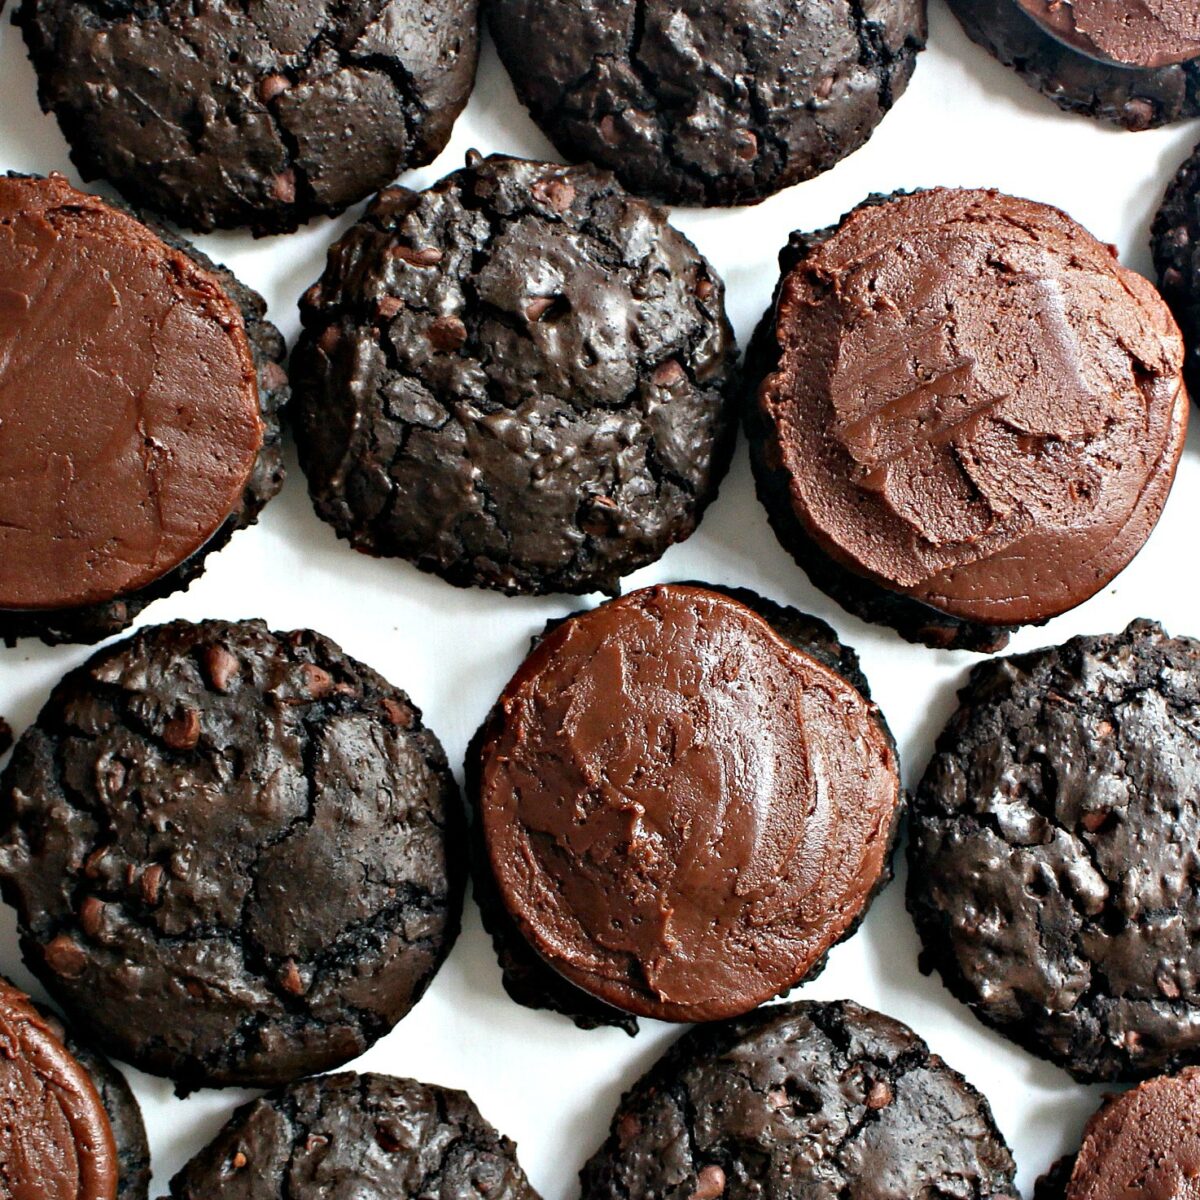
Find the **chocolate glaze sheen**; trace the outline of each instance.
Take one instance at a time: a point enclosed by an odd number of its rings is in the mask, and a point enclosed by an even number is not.
[[[1020,7],[1048,31],[1074,48],[1110,63],[1142,69],[1157,69],[1200,58],[1200,9],[1193,0],[1016,0]]]
[[[745,605],[704,589],[678,585],[645,589],[560,624],[534,650],[501,697],[481,750],[480,808],[493,871],[506,905],[530,944],[566,978],[609,1004],[648,1017],[679,1021],[713,1020],[748,1010],[798,982],[853,925],[884,873],[901,797],[894,748],[876,709],[842,676],[785,641]]]
[[[117,1152],[101,1100],[83,1067],[73,1058],[24,994],[0,979],[0,1095],[5,1099],[0,1114],[0,1200],[115,1200],[118,1180]]]
[[[1137,553],[1157,522],[1170,490],[1186,432],[1187,398],[1181,375],[1183,348],[1178,328],[1152,285],[1116,262],[1113,252],[1056,209],[989,191],[937,189],[868,203],[849,215],[834,232],[801,240],[801,254],[781,283],[769,332],[778,347],[775,366],[758,389],[758,418],[766,431],[759,459],[783,480],[792,516],[818,549],[851,573],[963,621],[991,627],[1042,622],[1079,604],[1104,587]]]
[[[101,603],[151,584],[204,547],[239,502],[263,442],[255,367],[241,312],[212,275],[128,215],[52,176],[48,179],[0,177],[0,494],[0,610],[50,610]]]

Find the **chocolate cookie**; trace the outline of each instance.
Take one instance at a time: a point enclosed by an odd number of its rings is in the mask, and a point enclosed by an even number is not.
[[[86,1070],[99,1096],[113,1133],[118,1159],[118,1184],[116,1200],[147,1200],[151,1180],[150,1153],[140,1107],[124,1076],[104,1057],[75,1039],[58,1018],[40,1007],[39,1013],[53,1033]]]
[[[788,186],[820,174],[865,143],[907,85],[926,37],[925,0],[733,0],[717,5],[698,0],[491,0],[489,26],[521,100],[565,157],[593,161],[613,171],[631,191],[681,204],[728,205],[756,202]]]
[[[100,652],[59,684],[33,727],[23,735],[0,782],[0,888],[18,911],[22,953],[79,1030],[107,1052],[189,1088],[206,1085],[267,1086],[338,1065],[360,1054],[408,1011],[425,990],[458,931],[463,879],[457,795],[440,746],[404,694],[316,633],[270,634],[261,622],[212,622],[152,627]]]
[[[441,1200],[539,1200],[516,1159],[516,1146],[487,1123],[466,1093],[384,1075],[344,1073],[307,1080],[267,1095],[238,1109],[212,1142],[196,1156],[170,1181],[172,1200],[316,1200],[335,1196],[356,1200],[397,1200],[401,1197],[436,1197]]]
[[[1152,233],[1152,247],[1161,290],[1183,332],[1187,351],[1185,373],[1192,396],[1200,403],[1200,147],[1196,148],[1173,180],[1154,222]]]
[[[877,708],[823,655],[795,645],[737,599],[691,584],[646,588],[565,621],[548,631],[507,686],[474,746],[471,775],[494,886],[519,935],[553,970],[603,1004],[632,1014],[674,1021],[711,1020],[744,1012],[811,976],[833,945],[851,933],[889,872],[890,848],[902,801],[894,744]],[[547,1006],[572,1012],[570,996],[550,992]],[[821,626],[835,655],[848,655]]]
[[[1076,638],[1060,646],[975,667],[914,799],[911,818],[909,904],[925,946],[923,967],[938,969],[950,990],[987,1022],[1034,1053],[1058,1063],[1080,1080],[1138,1079],[1200,1059],[1200,899],[1194,885],[1200,866],[1190,830],[1200,817],[1200,641],[1169,637],[1155,624],[1140,620],[1119,635]]]
[[[0,417],[6,435],[0,440],[0,640],[34,635],[48,642],[100,640],[124,629],[151,600],[185,587],[202,571],[204,558],[253,521],[283,480],[278,413],[288,394],[282,337],[266,320],[263,300],[187,245],[55,177],[0,177]]]
[[[389,189],[332,249],[325,273],[301,303],[304,332],[293,360],[300,458],[318,514],[361,551],[405,558],[453,583],[520,593],[616,591],[620,579],[692,533],[726,469],[734,435],[734,337],[724,314],[722,284],[693,246],[647,203],[627,196],[606,172],[473,154],[467,166],[422,194]]]
[[[180,0],[149,4],[120,0],[23,0],[17,12],[38,77],[42,107],[56,115],[84,178],[106,178],[137,204],[149,204],[177,222],[200,230],[247,225],[257,234],[288,232],[314,216],[339,212],[392,181],[403,170],[428,163],[443,149],[472,88],[478,51],[478,0],[363,0],[291,0],[286,4],[248,4],[235,0],[215,0],[200,6]]]
[[[794,237],[781,256],[782,279],[752,347],[747,422],[758,490],[777,535],[816,585],[862,619],[890,625],[908,639],[934,646],[990,651],[1002,648],[1012,626],[1041,623],[1083,602],[1108,584],[1137,554],[1162,513],[1182,450],[1188,416],[1180,332],[1153,286],[1117,263],[1113,252],[1056,209],[988,191],[935,190],[867,201],[832,230]]]
[[[1062,109],[1119,125],[1135,132],[1200,115],[1200,9],[1187,0],[1010,0],[948,0],[968,35]]]
[[[4,1050],[0,1060],[0,1192],[14,1200],[116,1200],[118,1193],[118,1159],[111,1126],[92,1080],[25,994],[0,978],[0,1037]]]
[[[0,717],[0,757],[7,753],[13,743],[13,733],[11,727],[7,721]]]
[[[1108,1098],[1086,1127],[1078,1156],[1061,1161],[1038,1182],[1034,1200],[1153,1200],[1194,1195],[1200,1174],[1200,1070],[1190,1068],[1173,1077],[1157,1077],[1122,1095]]]
[[[806,1200],[941,1200],[947,1196],[985,1200],[1015,1200],[1014,1164],[985,1099],[905,1025],[849,1002],[773,1005],[738,1020],[692,1029],[622,1098],[608,1140],[582,1169],[582,1200],[627,1200],[633,1196],[665,1200],[740,1200],[750,1197],[802,1197]]]

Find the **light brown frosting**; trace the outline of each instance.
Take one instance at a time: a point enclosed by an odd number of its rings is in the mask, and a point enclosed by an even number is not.
[[[153,582],[201,549],[236,507],[263,440],[254,365],[240,311],[213,276],[133,219],[56,177],[0,179],[0,609],[59,609],[107,601]]]

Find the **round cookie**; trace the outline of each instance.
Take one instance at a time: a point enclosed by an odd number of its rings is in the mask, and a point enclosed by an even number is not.
[[[1112,123],[1132,131],[1144,130],[1200,115],[1200,11],[1188,0],[1069,0],[948,0],[951,8],[970,37],[1064,110]]]
[[[0,1115],[0,1189],[15,1200],[36,1196],[41,1200],[117,1200],[118,1159],[112,1131],[100,1098],[85,1068],[74,1058],[29,999],[5,980],[0,979],[0,1041],[5,1049],[0,1058],[0,1094],[5,1098]]]
[[[1061,646],[975,667],[911,804],[908,902],[925,947],[922,966],[939,970],[947,986],[985,1021],[1032,1052],[1059,1064],[1081,1081],[1138,1079],[1200,1060],[1200,901],[1193,882],[1200,867],[1189,830],[1200,818],[1200,642],[1168,636],[1154,623],[1138,621],[1120,635],[1075,638]]]
[[[353,5],[324,0],[249,5],[236,0],[215,0],[200,7],[178,0],[150,6],[125,0],[22,0],[17,12],[38,77],[42,107],[55,113],[83,177],[108,179],[133,202],[152,206],[180,224],[204,231],[219,227],[248,226],[258,235],[291,231],[314,216],[337,213],[391,182],[403,170],[431,162],[444,147],[473,86],[478,50],[478,0],[369,0]]]
[[[1124,1200],[1194,1196],[1200,1176],[1200,1070],[1191,1067],[1176,1076],[1151,1079],[1125,1094],[1109,1098],[1087,1124],[1078,1155],[1060,1162],[1038,1182],[1034,1200]]]
[[[823,172],[865,143],[906,87],[927,34],[924,0],[729,0],[721,5],[685,0],[492,0],[488,13],[494,39],[522,102],[561,152],[571,160],[589,160],[613,171],[629,190],[677,204],[726,205],[752,203]]]
[[[1200,147],[1196,148],[1173,180],[1154,222],[1152,233],[1152,248],[1161,290],[1183,333],[1187,350],[1185,373],[1192,396],[1200,403]]]
[[[566,620],[547,632],[504,690],[476,744],[472,776],[490,872],[506,913],[527,944],[573,986],[613,1009],[674,1022],[711,1020],[742,1013],[802,981],[820,968],[829,949],[852,932],[889,872],[890,849],[902,802],[895,748],[878,709],[825,658],[793,644],[750,608],[730,597],[693,584],[643,589]]]
[[[455,584],[519,593],[616,591],[620,577],[651,562],[694,530],[728,465],[735,431],[735,344],[723,308],[723,286],[691,244],[655,208],[622,192],[606,172],[473,154],[467,166],[421,194],[396,189],[380,194],[363,219],[332,248],[325,274],[301,301],[305,330],[293,359],[298,450],[317,512],[358,550],[407,559]]]
[[[630,1197],[706,1200],[804,1196],[804,1200],[938,1200],[950,1196],[986,1200],[1017,1200],[1014,1163],[984,1098],[901,1023],[849,1002],[772,1005],[735,1021],[700,1027],[684,1035],[621,1100],[608,1139],[581,1171],[582,1200],[626,1200]]]
[[[148,1200],[151,1175],[150,1153],[143,1119],[139,1104],[124,1076],[109,1060],[76,1040],[54,1014],[39,1008],[40,1015],[52,1031],[88,1073],[104,1108],[113,1134],[118,1158],[118,1184],[116,1200]]]
[[[38,636],[47,642],[99,640],[125,628],[149,601],[186,586],[202,571],[204,558],[253,520],[283,482],[278,413],[288,394],[282,337],[264,318],[263,300],[187,245],[55,177],[0,177],[0,419],[6,434],[0,442],[0,639]],[[63,396],[70,397],[70,420],[64,419]]]
[[[758,490],[777,535],[815,584],[855,614],[931,646],[989,651],[1004,647],[1011,627],[1043,622],[1081,603],[1106,586],[1139,552],[1166,503],[1186,434],[1188,403],[1182,377],[1183,347],[1177,326],[1153,286],[1117,263],[1113,252],[1056,209],[990,191],[938,189],[868,201],[827,232],[794,236],[781,256],[781,284],[751,346],[747,422]]]
[[[100,652],[58,685],[34,726],[23,735],[0,782],[0,888],[17,910],[23,954],[79,1031],[105,1051],[188,1088],[225,1085],[269,1086],[349,1061],[389,1030],[422,995],[458,931],[464,870],[457,856],[461,813],[442,749],[405,695],[316,633],[270,634],[261,622],[155,626]]]
[[[170,1181],[171,1200],[318,1200],[332,1196],[366,1200],[395,1200],[400,1197],[435,1197],[440,1200],[539,1200],[516,1159],[516,1146],[487,1123],[466,1093],[383,1075],[346,1073],[304,1080],[238,1108],[224,1128]]]

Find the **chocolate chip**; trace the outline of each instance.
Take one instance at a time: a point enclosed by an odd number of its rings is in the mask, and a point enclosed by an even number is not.
[[[752,161],[758,156],[758,137],[749,130],[744,129],[736,131],[734,138],[734,150],[737,157],[743,161]]]
[[[87,963],[86,956],[79,946],[66,934],[60,934],[44,947],[43,954],[45,962],[55,974],[68,978],[77,978],[85,971]]]
[[[287,385],[288,381],[287,374],[279,364],[268,359],[261,367],[261,385],[263,389],[269,392],[277,391]]]
[[[292,85],[291,81],[287,76],[277,73],[266,76],[258,83],[258,94],[261,101],[266,104],[290,89]]]
[[[163,740],[170,747],[177,750],[191,750],[198,744],[201,731],[201,720],[199,710],[187,708],[178,716],[167,723],[163,731]]]
[[[216,644],[207,648],[204,653],[204,666],[210,686],[219,692],[226,693],[231,682],[240,672],[240,663],[237,657],[224,646]]]
[[[427,267],[439,264],[444,258],[444,252],[433,247],[421,248],[415,248],[402,245],[397,245],[390,248],[390,256],[398,258],[411,265],[419,267]]]
[[[537,321],[554,305],[555,301],[553,297],[538,297],[533,300],[526,306],[525,311],[526,318],[531,322]]]
[[[397,296],[385,295],[378,300],[376,306],[377,315],[382,318],[390,320],[405,308],[405,302]]]
[[[680,363],[674,359],[670,359],[657,367],[652,375],[651,380],[654,385],[667,388],[674,387],[686,379],[686,374]]]
[[[710,280],[702,278],[697,283],[695,289],[695,293],[700,300],[707,300],[712,296],[715,289],[713,284]]]
[[[104,903],[96,897],[88,896],[83,900],[79,910],[79,918],[80,926],[86,936],[93,940],[97,938],[102,926],[105,908]]]
[[[389,723],[397,728],[410,728],[413,722],[413,714],[411,709],[392,698],[386,697],[381,700],[381,706]]]
[[[243,1152],[239,1151],[233,1155],[231,1162],[231,1166],[234,1171],[240,1171],[247,1165],[248,1161],[247,1157]]]
[[[275,176],[272,185],[272,193],[277,200],[284,204],[291,204],[295,202],[296,196],[296,183],[294,170],[287,169]]]
[[[560,213],[567,211],[571,206],[576,196],[576,189],[567,181],[557,177],[550,177],[536,182],[531,189],[533,196],[541,203]]]
[[[342,333],[340,326],[336,324],[331,324],[324,329],[316,341],[319,349],[327,355],[333,352],[341,341]]]
[[[726,1181],[725,1173],[721,1167],[714,1165],[708,1165],[700,1170],[697,1177],[697,1185],[688,1200],[716,1200],[724,1194]]]
[[[427,337],[436,350],[446,352],[454,352],[461,348],[467,340],[467,329],[461,319],[455,316],[445,316],[434,320],[427,329]]]
[[[284,990],[293,995],[303,995],[306,989],[297,965],[294,959],[288,958],[284,964],[280,979],[280,985]]]
[[[84,876],[90,879],[98,878],[101,873],[102,864],[110,852],[110,847],[100,847],[90,853],[84,862]]]
[[[311,663],[301,663],[300,670],[303,681],[302,687],[312,699],[320,699],[326,696],[333,690],[334,682],[332,675],[321,667]]]
[[[891,1104],[894,1098],[893,1089],[886,1080],[876,1079],[871,1085],[867,1093],[866,1102],[867,1108],[873,1111],[877,1111],[887,1107]]]
[[[165,873],[163,866],[154,863],[144,871],[140,880],[140,892],[143,900],[148,906],[153,907],[159,903],[163,878]]]

